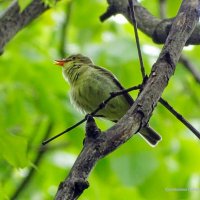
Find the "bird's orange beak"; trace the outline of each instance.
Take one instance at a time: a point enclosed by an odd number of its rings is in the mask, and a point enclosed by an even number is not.
[[[67,60],[61,59],[63,60],[54,60],[54,64],[58,65],[63,67],[66,61]]]

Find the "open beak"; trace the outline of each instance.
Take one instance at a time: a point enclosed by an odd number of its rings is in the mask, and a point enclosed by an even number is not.
[[[54,64],[58,65],[63,67],[66,61],[67,60],[61,59],[63,60],[54,60]]]

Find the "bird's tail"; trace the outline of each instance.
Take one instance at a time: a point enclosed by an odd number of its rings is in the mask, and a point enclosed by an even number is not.
[[[151,128],[147,125],[146,127],[141,129],[140,132],[141,136],[152,146],[155,146],[158,142],[162,140],[161,136],[157,133]]]

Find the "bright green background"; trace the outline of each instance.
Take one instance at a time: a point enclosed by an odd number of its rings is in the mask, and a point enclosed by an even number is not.
[[[35,169],[35,173],[24,187],[23,191],[17,199],[23,200],[32,199],[53,199],[60,182],[64,180],[81,149],[84,136],[84,124],[49,144],[38,165],[33,164],[38,154],[40,146],[49,126],[53,126],[49,137],[59,133],[84,117],[71,106],[68,93],[69,87],[62,77],[60,68],[53,64],[53,60],[62,57],[60,53],[61,29],[66,13],[66,7],[69,1],[63,0],[21,31],[8,43],[0,60],[0,199],[8,199],[12,196],[32,167]],[[198,200],[200,196],[200,145],[199,140],[164,108],[159,103],[150,121],[151,126],[161,134],[163,139],[155,149],[151,147],[137,135],[107,157],[98,162],[89,178],[90,186],[79,199],[84,200],[122,200],[135,199],[139,200],[184,199]],[[71,14],[66,36],[66,54],[81,53],[91,57],[96,64],[111,70],[126,88],[141,83],[141,77],[132,26],[127,23],[119,23],[118,16],[101,23],[98,18],[107,8],[106,1],[92,0],[75,0],[72,5]],[[174,108],[185,116],[194,126],[200,130],[200,108],[199,86],[191,75],[182,65],[178,64],[176,72],[165,91],[163,96]],[[139,33],[145,66],[149,74],[151,66],[158,56],[161,46],[155,44],[146,35]],[[200,71],[199,47],[189,46],[184,53]],[[143,0],[142,3],[150,12],[159,17],[159,8],[158,1]],[[167,0],[167,16],[172,17],[176,14],[180,1]],[[199,188],[199,191],[186,191],[182,192],[166,191],[171,188]],[[104,131],[113,124],[103,120],[98,120],[98,124]],[[0,13],[4,10],[10,1],[0,2]],[[137,92],[131,92],[132,97],[137,97]],[[22,2],[22,8],[26,6]],[[27,4],[31,1],[26,0]]]

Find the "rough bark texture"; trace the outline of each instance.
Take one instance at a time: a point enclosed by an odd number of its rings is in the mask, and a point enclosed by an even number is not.
[[[33,0],[29,6],[28,6],[21,12],[17,1],[16,1],[8,8],[0,19],[0,54],[4,53],[3,52],[3,49],[6,43],[12,39],[16,34],[16,33],[46,10],[48,9],[48,5],[47,7],[41,0]]]
[[[99,159],[107,155],[129,139],[135,133],[142,127],[144,127],[148,121],[163,91],[167,85],[170,78],[174,73],[176,64],[181,54],[182,49],[195,28],[199,18],[199,12],[200,4],[199,0],[184,0],[176,17],[170,27],[168,37],[156,63],[154,64],[150,75],[142,91],[131,108],[121,120],[116,124],[104,133],[100,133],[98,129],[95,126],[93,121],[91,119],[87,124],[90,128],[86,130],[86,140],[83,148],[74,165],[65,181],[60,185],[56,195],[56,199],[63,200],[65,199],[70,200],[77,199],[88,186],[87,178],[91,170]],[[109,3],[112,2],[118,3],[118,10],[122,9],[126,11],[127,3],[125,7],[125,0],[118,1],[110,0]],[[145,31],[150,28],[145,27]],[[92,133],[95,133],[93,138]],[[149,17],[148,21],[151,20]],[[155,19],[155,24],[157,23]],[[142,27],[140,23],[140,28]]]

